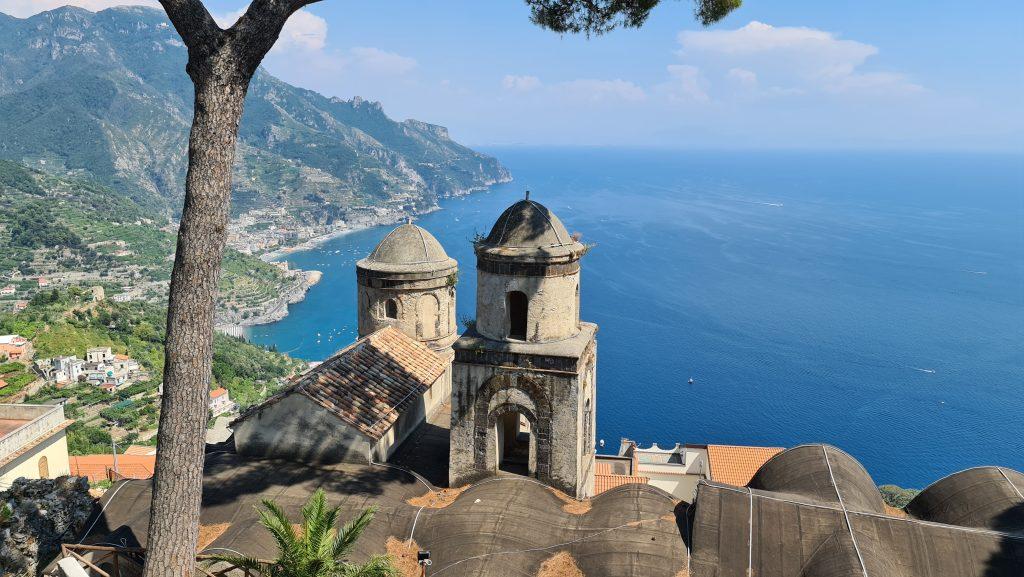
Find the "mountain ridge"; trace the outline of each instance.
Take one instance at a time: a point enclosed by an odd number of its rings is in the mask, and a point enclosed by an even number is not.
[[[93,11],[67,6],[22,19],[0,14],[0,123],[7,128],[0,156],[49,172],[87,176],[116,189],[154,211],[172,216],[179,210],[187,164],[186,147],[192,112],[192,85],[184,71],[187,52],[162,10],[134,6]],[[260,68],[250,86],[241,123],[232,194],[234,214],[269,207],[283,207],[294,221],[326,224],[345,219],[349,208],[375,206],[413,213],[435,209],[438,198],[466,193],[512,178],[497,160],[451,140],[446,128],[414,119],[395,121],[386,116],[381,105],[358,97],[346,100],[287,84]]]

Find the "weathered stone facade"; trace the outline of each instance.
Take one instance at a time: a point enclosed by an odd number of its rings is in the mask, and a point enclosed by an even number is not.
[[[446,254],[442,246],[430,233],[418,226],[409,223],[398,226],[385,237],[369,256],[357,262],[358,306],[358,333],[361,338],[386,326],[392,326],[427,345],[450,363],[454,355],[451,346],[458,337],[456,317],[456,285],[458,274],[457,262]],[[450,369],[442,378],[439,388],[444,395],[450,394],[451,376]]]
[[[535,202],[524,200],[504,211],[488,237],[476,245],[478,282],[476,327],[471,328],[454,344],[455,358],[453,363],[450,481],[453,487],[498,473],[519,451],[527,453],[522,472],[580,499],[593,493],[594,419],[596,412],[596,325],[579,321],[579,260],[587,249],[571,237],[554,214]]]

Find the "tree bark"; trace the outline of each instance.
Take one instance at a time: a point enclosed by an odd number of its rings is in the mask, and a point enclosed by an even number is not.
[[[165,349],[164,394],[158,434],[159,458],[156,465],[145,571],[146,577],[194,574],[199,525],[197,521],[201,503],[204,454],[213,350],[214,312],[229,213],[232,169],[238,131],[248,79],[222,66],[196,66],[192,72],[195,79],[195,112],[189,142],[189,165],[186,181],[186,191],[170,288]]]
[[[287,19],[297,10],[318,0],[254,0],[232,28],[221,30],[200,0],[159,0],[188,49],[189,57],[186,69],[195,87],[193,123],[189,141],[189,163],[185,186],[185,197],[170,288],[165,349],[164,387],[158,437],[158,449],[149,526],[144,577],[190,577],[194,576],[201,506],[205,436],[212,369],[215,306],[230,207],[231,178],[240,121],[248,85],[263,58],[276,41]]]

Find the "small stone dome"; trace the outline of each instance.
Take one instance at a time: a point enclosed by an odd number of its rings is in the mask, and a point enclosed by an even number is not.
[[[425,272],[452,268],[456,266],[456,261],[448,256],[442,246],[433,235],[417,225],[407,223],[397,227],[388,234],[368,256],[357,263],[358,268],[386,272]]]
[[[528,198],[517,202],[505,210],[496,221],[489,234],[480,244],[479,248],[491,254],[508,256],[521,255],[565,256],[581,254],[584,246],[572,238],[558,217],[546,207]]]

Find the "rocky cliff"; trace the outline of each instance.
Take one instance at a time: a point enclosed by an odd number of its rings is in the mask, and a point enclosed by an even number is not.
[[[186,146],[192,111],[192,86],[185,73],[186,49],[162,11],[138,7],[113,8],[95,13],[66,6],[21,20],[0,13],[0,126],[4,127],[0,156],[51,172],[83,173],[124,192],[142,204],[169,215],[179,209],[186,166]],[[398,122],[387,117],[380,104],[361,99],[343,100],[294,87],[261,70],[251,83],[242,120],[232,202],[236,213],[267,206],[284,207],[296,221],[326,223],[343,216],[347,206],[386,205],[417,212],[434,206],[438,197],[459,194],[510,178],[508,172],[494,159],[451,141],[445,128],[414,120]]]

